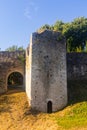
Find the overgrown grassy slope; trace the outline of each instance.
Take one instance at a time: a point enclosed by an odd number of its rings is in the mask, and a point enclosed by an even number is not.
[[[25,92],[24,92],[20,90],[15,91],[12,90],[7,93],[0,96],[0,130],[87,130],[87,86],[85,81],[80,81],[82,82],[74,81],[76,82],[69,81],[68,85],[69,101],[68,106],[62,110],[61,111],[50,114],[42,113],[31,110],[28,105],[27,98]]]

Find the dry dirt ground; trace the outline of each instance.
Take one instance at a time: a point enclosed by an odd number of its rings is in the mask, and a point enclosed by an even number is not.
[[[0,130],[64,130],[66,129],[59,125],[58,120],[59,119],[64,116],[66,112],[71,110],[72,107],[68,107],[63,110],[62,111],[50,114],[43,113],[31,110],[28,104],[27,97],[25,92],[19,89],[15,90],[9,90],[6,94],[0,95]],[[78,126],[80,127],[75,126],[73,129],[73,127],[67,130],[87,130],[87,127]],[[67,120],[66,123],[67,125]],[[84,121],[83,122],[84,124]]]
[[[20,90],[11,90],[6,93],[7,94],[0,95],[0,130],[57,130],[58,126],[54,120],[50,118],[50,115],[44,113],[40,113],[32,110],[30,109],[28,104],[27,99],[25,92],[19,89]]]

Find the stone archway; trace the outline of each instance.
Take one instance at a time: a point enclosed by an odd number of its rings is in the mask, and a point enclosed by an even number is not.
[[[23,76],[20,72],[14,71],[15,72],[10,73],[7,78],[7,89],[12,89],[23,88],[24,81]]]

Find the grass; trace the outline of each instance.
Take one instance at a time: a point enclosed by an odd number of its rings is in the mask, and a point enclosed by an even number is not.
[[[34,111],[30,108],[28,104],[27,99],[25,92],[19,89],[20,90],[11,90],[5,94],[1,95],[0,98],[0,130],[87,130],[87,88],[86,81],[69,81],[68,84],[68,99],[69,99],[67,107],[62,110],[61,111],[50,114],[43,113],[35,111]]]
[[[84,129],[82,128],[87,129],[87,102],[81,102],[83,103],[78,103],[68,107],[67,108],[61,112],[60,111],[56,119],[54,120],[57,120],[58,125],[62,126],[62,129],[70,129],[68,130],[75,129],[77,130],[82,129],[80,130]],[[62,117],[61,114],[61,113],[64,112],[63,115]]]

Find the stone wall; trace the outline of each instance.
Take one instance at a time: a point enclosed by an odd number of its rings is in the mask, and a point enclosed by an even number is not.
[[[87,53],[67,53],[67,56],[66,53],[66,46],[64,37],[62,37],[60,33],[55,32],[47,30],[46,31],[39,33],[33,33],[30,40],[30,45],[26,50],[26,56],[25,58],[25,53],[24,51],[20,51],[10,52],[6,51],[0,52],[0,93],[5,93],[8,89],[7,85],[9,75],[14,72],[18,72],[22,74],[23,78],[23,85],[22,87],[26,86],[26,92],[29,100],[29,104],[30,104],[32,108],[45,112],[48,112],[49,106],[52,111],[56,111],[62,109],[67,103],[67,96],[68,98],[67,91],[67,80],[82,80],[86,79],[87,81]],[[24,60],[26,57],[26,65],[24,61]],[[25,65],[26,67],[26,73],[25,70]],[[25,79],[25,75],[26,77],[26,82]]]
[[[83,80],[81,79],[87,79],[87,53],[68,53],[67,56],[67,72],[68,80],[79,80],[77,79],[81,80],[79,79]]]
[[[9,51],[4,51],[0,52],[0,93],[2,93],[6,92],[8,88],[7,89],[8,76],[13,72],[18,72],[22,74],[24,78],[25,76],[24,67],[24,62],[22,60],[24,59],[22,58],[26,56],[25,55],[23,51],[7,52]],[[24,79],[23,84],[25,81],[25,77]]]
[[[47,109],[52,109],[52,111],[56,111],[62,109],[67,103],[67,76],[66,71],[67,73],[66,64],[66,47],[65,40],[61,35],[60,33],[54,32],[47,30],[41,33],[33,33],[31,38],[29,50],[27,48],[27,53],[26,51],[27,56],[26,65],[26,90],[29,100],[31,107],[38,110],[45,112],[50,111]],[[49,108],[49,106],[51,107],[53,108]]]

